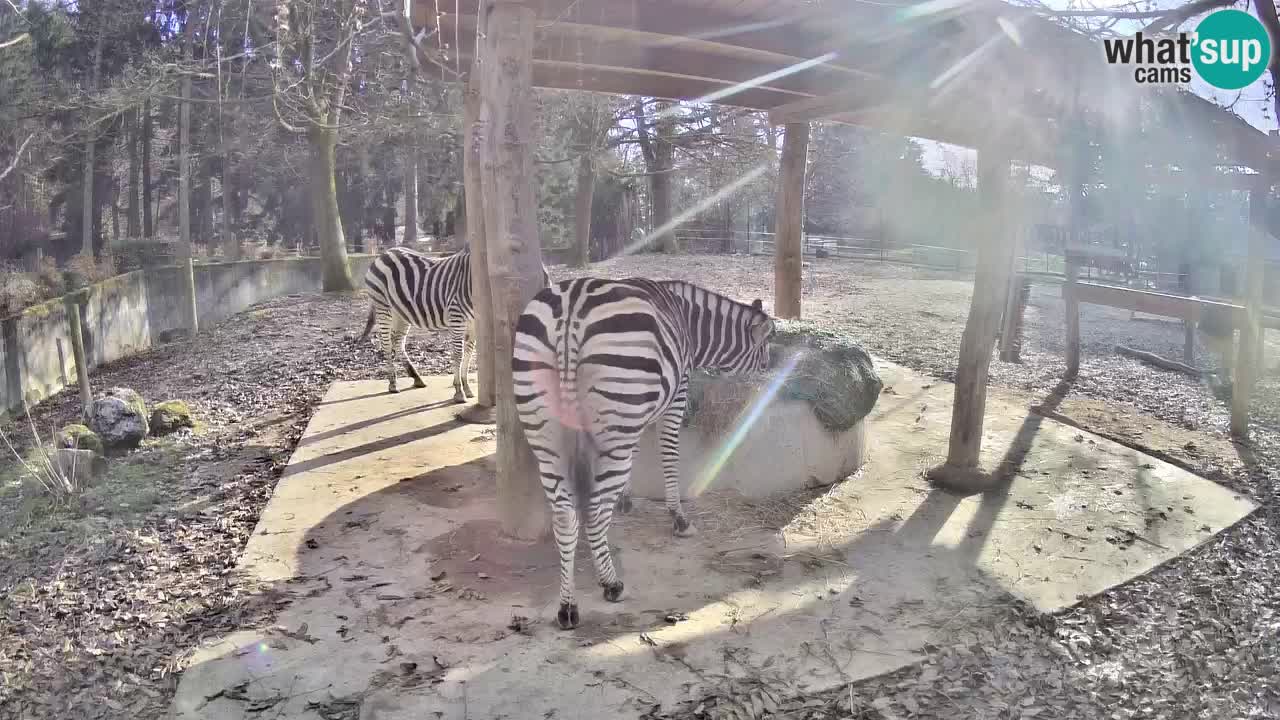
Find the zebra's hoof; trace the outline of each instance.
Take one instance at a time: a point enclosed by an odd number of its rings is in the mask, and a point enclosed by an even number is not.
[[[678,537],[692,537],[697,535],[697,528],[683,515],[676,515],[674,519],[674,535]]]
[[[604,584],[604,599],[609,602],[620,602],[623,593],[624,587],[623,581],[618,581],[612,584]]]
[[[627,495],[623,495],[619,499],[617,507],[618,511],[623,514],[629,514],[633,509],[633,503],[631,497]]]
[[[419,379],[414,381],[413,388],[426,388],[427,384],[423,380]]]
[[[388,393],[393,394],[395,394],[399,393],[399,389],[393,386],[388,388]]]
[[[578,605],[571,603],[561,603],[560,608],[557,614],[557,620],[559,627],[563,630],[567,630],[572,629],[578,626],[580,619]]]
[[[465,403],[467,398],[461,391],[456,391],[453,398],[453,402],[458,403]]]

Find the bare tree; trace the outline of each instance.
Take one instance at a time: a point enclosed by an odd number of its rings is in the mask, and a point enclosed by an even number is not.
[[[348,263],[336,189],[336,153],[343,111],[351,76],[353,47],[362,26],[364,7],[358,0],[280,0],[277,10],[277,56],[273,70],[273,109],[279,125],[288,132],[305,136],[309,144],[310,197],[313,222],[319,241],[323,267],[322,287],[326,291],[346,291],[354,288]]]

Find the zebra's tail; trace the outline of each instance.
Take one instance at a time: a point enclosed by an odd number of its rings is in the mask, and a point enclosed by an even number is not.
[[[576,510],[581,524],[586,522],[593,475],[593,462],[591,452],[593,441],[589,434],[578,430],[573,436],[573,456],[570,470],[571,476],[570,480],[574,493]]]
[[[360,336],[356,341],[356,345],[366,340],[370,334],[375,322],[375,308],[372,302],[370,304],[366,324],[362,334]]]

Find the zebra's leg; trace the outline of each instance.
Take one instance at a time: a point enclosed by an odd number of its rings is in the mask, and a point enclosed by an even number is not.
[[[474,394],[469,383],[469,376],[475,353],[475,321],[469,321],[464,324],[465,329],[463,350],[460,365],[460,373],[463,392],[466,398],[473,398]]]
[[[464,403],[469,395],[464,390],[466,370],[464,366],[464,361],[466,357],[465,348],[466,322],[454,318],[451,322],[451,329],[453,344],[454,377],[453,384],[455,389],[454,402]]]
[[[662,415],[660,423],[660,448],[664,479],[664,491],[667,508],[673,519],[674,535],[678,537],[690,537],[697,534],[696,528],[685,514],[682,505],[679,478],[679,435],[687,402],[687,374],[681,381],[680,385],[670,405]]]
[[[560,605],[557,615],[557,621],[560,628],[565,630],[574,628],[579,624],[580,618],[579,611],[574,592],[575,557],[579,534],[578,517],[572,498],[557,500],[548,492],[553,511],[553,530],[560,557]]]
[[[405,345],[405,341],[407,338],[407,334],[403,337],[400,343],[400,350],[406,370],[413,379],[413,387],[418,388],[422,388],[426,387],[425,381],[421,376],[409,357]]]
[[[544,421],[540,395],[536,395],[517,407],[529,445],[538,464],[542,488],[552,514],[553,533],[560,557],[560,605],[557,615],[559,628],[567,630],[578,626],[580,617],[574,591],[575,559],[579,534],[579,522],[573,484],[569,480],[567,461],[563,454],[564,427],[554,421]]]
[[[386,329],[382,334],[383,353],[389,393],[398,393],[396,360],[397,350],[401,354],[405,354],[404,348],[407,334],[407,324],[399,318],[389,314],[385,323],[380,323]]]
[[[586,532],[589,549],[592,556],[597,577],[604,590],[603,594],[606,601],[619,602],[623,594],[624,586],[616,571],[608,541],[608,535],[614,510],[619,503],[620,496],[628,487],[632,458],[632,449],[601,452],[597,457],[595,464],[596,473],[592,483],[593,493],[589,502]]]
[[[631,496],[630,488],[629,486],[619,494],[617,508],[618,512],[625,514],[629,514],[633,509],[633,504]]]

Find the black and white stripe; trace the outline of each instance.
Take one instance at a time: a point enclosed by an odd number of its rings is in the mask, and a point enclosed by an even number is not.
[[[552,513],[561,571],[559,625],[566,629],[577,626],[579,617],[573,589],[574,562],[581,513],[597,577],[608,601],[619,601],[624,587],[614,568],[606,536],[616,504],[626,512],[633,451],[646,427],[658,420],[666,500],[677,537],[695,533],[681,505],[679,479],[679,432],[686,404],[688,373],[694,367],[737,373],[762,370],[768,366],[768,344],[775,325],[758,300],[748,306],[689,283],[641,279],[613,280],[578,278],[547,287],[534,296],[518,320],[512,362],[517,409],[528,440],[539,465],[542,484]]]

